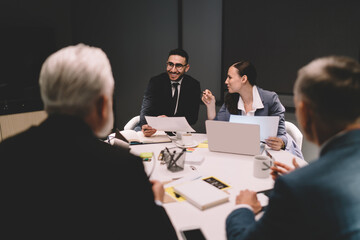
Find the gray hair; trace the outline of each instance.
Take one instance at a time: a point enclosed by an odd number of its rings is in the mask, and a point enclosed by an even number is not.
[[[106,55],[101,49],[84,45],[83,43],[77,45],[64,48],[50,55],[43,64],[41,69],[39,81],[41,94],[45,109],[50,114],[68,114],[83,117],[89,113],[95,102],[101,95],[104,95],[112,97],[114,85],[114,81],[109,60]]]
[[[297,79],[294,88],[295,98],[299,98],[307,102],[312,109],[314,113],[323,123],[336,126],[343,126],[360,120],[360,107],[358,106],[360,102],[360,63],[348,57],[332,56],[317,59],[311,62],[299,70]]]

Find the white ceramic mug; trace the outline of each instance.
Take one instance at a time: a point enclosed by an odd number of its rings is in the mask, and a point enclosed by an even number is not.
[[[182,144],[185,146],[192,145],[193,143],[193,138],[191,133],[185,133],[183,134],[182,135],[182,139],[181,137],[182,141]]]
[[[254,171],[254,177],[259,178],[266,178],[270,176],[270,171],[271,171],[270,167],[271,167],[273,163],[270,157],[263,155],[256,155],[254,158],[254,168],[253,173]]]
[[[186,132],[182,132],[178,131],[180,132],[176,132],[176,138],[178,141],[182,140],[182,135],[185,134],[186,134]]]

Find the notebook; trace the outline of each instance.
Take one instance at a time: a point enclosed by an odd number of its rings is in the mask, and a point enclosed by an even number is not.
[[[133,130],[123,130],[121,131],[117,130],[115,136],[115,138],[117,138],[127,142],[131,145],[135,144],[152,143],[156,143],[171,142],[171,140],[168,136],[164,131],[158,131],[153,135],[150,137],[145,137],[142,131],[137,132]]]
[[[279,116],[250,116],[234,115],[230,115],[229,123],[230,122],[239,123],[256,124],[260,125],[260,140],[263,141],[268,138],[271,137],[275,137],[277,136],[279,121]]]
[[[210,151],[222,152],[229,153],[249,155],[256,155],[260,154],[260,126],[255,124],[249,124],[235,123],[222,121],[206,120],[205,124],[206,126],[206,132],[208,140],[208,147]]]
[[[219,204],[227,202],[229,199],[229,195],[223,191],[217,188],[201,179],[190,181],[173,187],[174,191],[179,194],[183,197],[190,203],[202,210],[215,206]]]

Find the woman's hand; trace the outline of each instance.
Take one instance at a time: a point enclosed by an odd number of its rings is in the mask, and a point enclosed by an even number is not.
[[[206,105],[207,109],[207,116],[209,120],[213,120],[216,116],[216,108],[215,103],[216,105],[216,99],[214,95],[212,94],[210,90],[206,89],[207,90],[203,91],[202,100],[205,105]]]
[[[277,137],[269,137],[269,138],[265,140],[267,145],[272,149],[277,151],[283,148],[284,147],[284,143],[282,139]]]
[[[215,97],[210,90],[206,89],[207,90],[203,91],[202,99],[203,103],[207,106],[214,106],[215,108],[215,104],[216,100]]]

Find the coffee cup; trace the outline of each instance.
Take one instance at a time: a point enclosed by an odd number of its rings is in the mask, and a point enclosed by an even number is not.
[[[182,135],[185,134],[186,134],[186,132],[182,132],[178,131],[180,132],[176,132],[176,138],[178,141],[182,140]]]
[[[269,156],[261,155],[256,155],[254,158],[254,170],[253,168],[254,177],[259,178],[266,178],[270,176],[271,167],[273,163]]]
[[[192,145],[193,143],[193,138],[191,133],[185,133],[181,135],[183,136],[182,137],[181,140],[183,145],[185,146]]]

